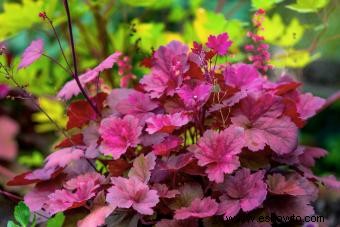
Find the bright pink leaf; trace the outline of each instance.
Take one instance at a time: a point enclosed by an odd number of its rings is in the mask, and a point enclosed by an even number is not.
[[[140,82],[144,87],[147,92],[149,92],[152,98],[157,98],[165,94],[171,96],[175,95],[175,90],[182,84],[183,80],[183,74],[189,69],[189,65],[187,61],[188,55],[187,57],[188,47],[184,45],[177,41],[173,41],[166,46],[161,46],[154,54],[153,60],[153,64],[150,75],[147,75],[142,78]]]
[[[212,87],[212,85],[205,83],[201,82],[197,82],[195,83],[191,80],[190,83],[185,84],[180,88],[177,90],[177,94],[178,94],[185,105],[185,106],[191,110],[195,110],[205,104],[205,103],[208,99],[211,93]]]
[[[114,64],[118,61],[118,59],[121,55],[121,53],[117,52],[113,54],[112,54],[96,67],[93,69],[88,70],[87,72],[79,76],[80,84],[84,87],[89,83],[93,81],[97,78],[102,71],[112,68]],[[75,79],[68,81],[59,92],[58,91],[57,97],[64,100],[68,100],[74,96],[78,95],[80,93],[80,89],[77,84]]]
[[[123,154],[124,154],[129,147],[136,147],[139,142],[139,137],[141,134],[142,128],[139,124],[138,119],[130,115],[126,115],[124,118],[110,117],[106,118],[102,120],[100,125],[99,132],[102,138],[103,139],[99,148],[102,153],[106,155],[112,155],[114,159],[118,159]]]
[[[226,55],[228,52],[229,48],[232,44],[232,42],[229,38],[229,36],[227,33],[223,33],[216,36],[210,35],[208,38],[208,42],[206,43],[207,47],[208,47],[218,54],[222,56]]]
[[[111,178],[113,186],[109,188],[106,200],[111,206],[115,207],[124,208],[128,208],[132,207],[135,210],[141,214],[150,215],[154,212],[152,208],[156,206],[159,201],[159,197],[156,190],[150,190],[148,186],[136,178],[132,178],[128,179],[120,177]]]
[[[18,69],[26,68],[40,58],[43,53],[44,49],[44,44],[42,39],[38,39],[33,41],[32,41],[30,45],[26,48],[22,56],[19,64]]]
[[[182,143],[182,139],[178,137],[169,135],[165,140],[158,144],[156,144],[152,146],[154,154],[162,156],[168,156],[172,150],[173,150],[179,147]]]
[[[219,183],[223,181],[224,174],[231,173],[239,167],[240,165],[239,159],[237,155],[241,152],[241,150],[244,145],[243,133],[243,129],[239,127],[230,127],[219,133],[216,131],[211,130],[207,130],[197,143],[197,145],[193,145],[188,149],[193,152],[195,156],[198,160],[198,165],[207,167],[206,172],[208,176],[209,180]]]
[[[173,114],[158,114],[151,117],[146,120],[147,125],[147,129],[146,130],[149,134],[153,134],[157,132],[161,132],[170,133],[174,131],[175,129],[180,127],[188,123],[189,122],[189,118],[186,114],[182,113],[177,113]]]
[[[101,226],[105,224],[105,219],[112,213],[115,208],[111,206],[99,206],[101,207],[97,207],[91,211],[91,213],[81,220],[78,221],[77,224],[78,227],[94,227]]]
[[[321,109],[325,103],[325,100],[319,97],[314,96],[310,93],[306,93],[304,94],[300,94],[299,96],[299,100],[297,104],[297,111],[299,114],[301,119],[305,120],[315,115],[319,109]]]

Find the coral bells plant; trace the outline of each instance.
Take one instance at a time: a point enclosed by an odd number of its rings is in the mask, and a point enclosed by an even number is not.
[[[131,225],[163,227],[168,226],[224,226],[234,223],[252,226],[256,224],[239,222],[240,217],[266,215],[272,217],[293,215],[301,217],[314,214],[313,203],[317,199],[318,188],[324,185],[339,189],[340,184],[333,176],[323,177],[315,176],[312,171],[316,159],[326,155],[326,150],[300,145],[298,141],[298,130],[312,117],[326,105],[325,100],[300,90],[301,84],[286,74],[276,81],[269,80],[265,73],[270,68],[265,65],[268,59],[267,48],[261,47],[261,53],[255,51],[257,59],[248,63],[241,62],[233,63],[227,61],[217,64],[215,59],[228,59],[229,49],[232,43],[227,33],[211,35],[206,44],[194,43],[192,49],[176,40],[157,49],[144,64],[150,68],[149,73],[131,88],[126,87],[126,78],[122,77],[124,88],[109,88],[100,77],[100,73],[111,68],[115,65],[120,66],[120,74],[133,78],[128,61],[121,53],[114,53],[96,67],[79,76],[72,70],[74,79],[65,84],[58,94],[59,99],[68,100],[84,91],[88,98],[72,101],[67,110],[68,121],[64,140],[57,145],[55,151],[47,157],[43,167],[17,176],[7,185],[36,185],[23,198],[30,210],[49,218],[58,213],[83,208],[87,212],[78,222],[78,226],[126,226]],[[43,54],[43,40],[36,40],[23,53],[20,69],[28,66]],[[268,227],[273,221],[261,224]],[[303,219],[295,220],[299,225]]]

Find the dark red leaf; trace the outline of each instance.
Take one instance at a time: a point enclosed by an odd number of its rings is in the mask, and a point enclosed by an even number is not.
[[[108,169],[110,173],[111,176],[115,177],[122,176],[125,171],[129,169],[132,165],[127,162],[127,161],[123,159],[120,159],[116,160],[110,160],[108,163]]]
[[[33,172],[31,171],[29,171],[16,176],[14,178],[7,182],[7,185],[10,186],[19,186],[32,184],[37,183],[44,181],[45,180],[35,179],[32,180],[24,178],[31,173]],[[51,179],[55,178],[56,177],[61,173],[62,173],[63,169],[64,168],[60,168],[54,172],[51,177]]]
[[[56,144],[55,148],[63,148],[70,147],[76,145],[85,145],[83,141],[83,134],[75,134],[77,135],[72,135],[71,138],[67,138],[62,141],[57,145]]]
[[[97,116],[97,115],[90,105],[86,100],[81,100],[71,103],[67,111],[67,114],[69,118],[68,120],[67,127],[68,130],[74,128],[79,128],[86,124],[90,121],[92,120],[96,120]],[[100,93],[95,97],[90,99],[92,99],[95,103],[100,112],[103,109],[104,105],[104,100],[106,99],[107,95],[106,93]]]

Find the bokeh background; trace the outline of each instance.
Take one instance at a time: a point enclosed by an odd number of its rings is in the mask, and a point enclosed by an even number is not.
[[[83,71],[93,66],[115,51],[120,51],[127,55],[133,66],[133,73],[138,78],[146,72],[139,65],[140,61],[151,54],[152,50],[172,40],[179,40],[191,46],[193,41],[205,42],[210,34],[228,33],[233,41],[231,61],[239,61],[246,58],[242,47],[249,41],[246,35],[247,31],[252,30],[251,23],[252,14],[259,8],[265,9],[267,13],[262,34],[270,45],[274,69],[268,76],[275,78],[284,73],[295,75],[296,79],[304,82],[303,90],[308,91],[325,98],[329,97],[340,90],[340,0],[143,0],[69,0],[72,13],[79,67]],[[43,160],[53,149],[53,145],[61,138],[61,134],[42,113],[37,110],[30,100],[23,99],[20,90],[0,74],[0,190],[7,190],[19,195],[24,192],[26,188],[9,188],[4,184],[9,178],[22,171],[42,165]],[[68,43],[66,16],[60,0],[0,0],[0,44],[1,52],[0,61],[15,68],[23,51],[31,41],[39,37],[44,39],[46,54],[64,64],[55,35],[47,21],[39,17],[39,13],[44,11],[53,22],[67,57],[71,59]],[[15,73],[16,80],[35,96],[40,105],[62,128],[66,124],[65,105],[55,98],[55,94],[70,77],[49,59],[44,57],[27,69]],[[340,101],[336,101],[314,118],[300,132],[300,139],[303,144],[322,147],[329,151],[328,156],[318,161],[315,170],[320,175],[332,173],[340,177]],[[318,212],[326,216],[332,224],[340,223],[340,193],[324,191],[316,205]],[[11,217],[14,201],[0,193],[0,226],[4,226],[7,219]],[[104,75],[114,87],[119,85],[117,69]]]

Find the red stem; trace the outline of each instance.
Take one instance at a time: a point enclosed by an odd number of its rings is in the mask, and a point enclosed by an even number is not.
[[[73,76],[81,92],[84,96],[87,101],[98,116],[101,116],[101,114],[96,105],[92,101],[87,94],[82,85],[79,79],[77,67],[77,62],[76,57],[75,46],[74,41],[72,28],[72,24],[69,7],[68,2],[67,0],[64,0],[64,6],[67,14],[68,22],[68,26],[70,37],[71,48],[73,61],[74,73],[72,76]]]

